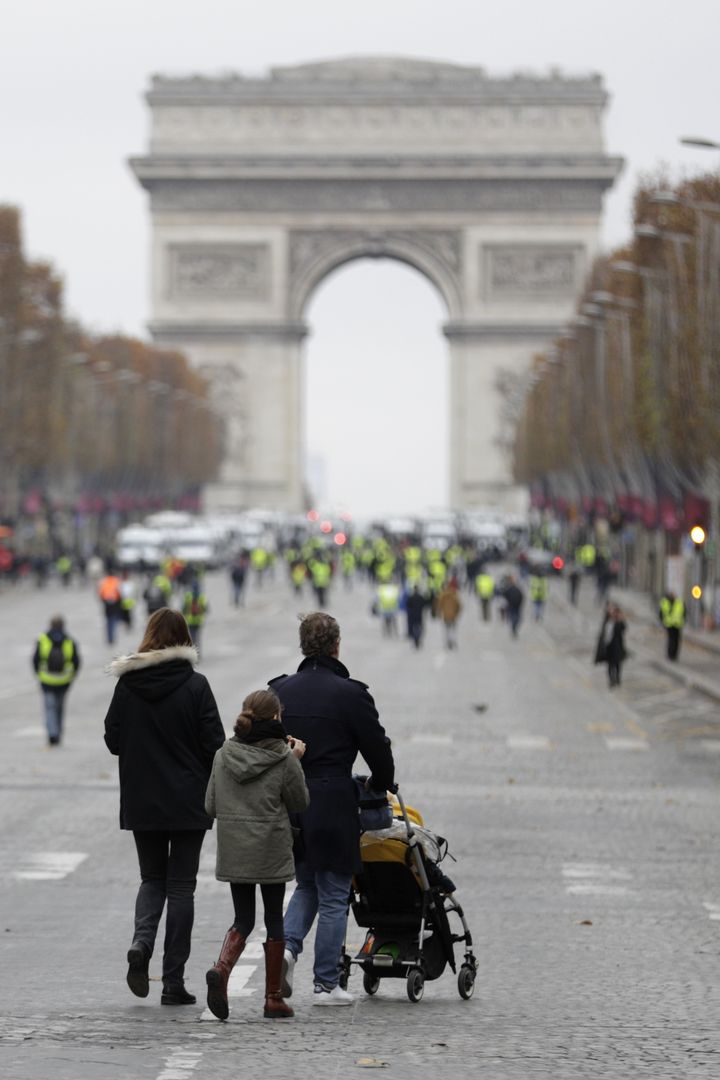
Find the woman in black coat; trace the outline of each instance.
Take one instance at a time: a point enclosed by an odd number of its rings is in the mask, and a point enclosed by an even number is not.
[[[627,656],[625,645],[626,622],[620,607],[616,604],[610,604],[608,626],[606,634],[606,658],[608,669],[609,687],[619,686],[621,682],[621,675],[622,665]]]
[[[194,913],[194,894],[202,842],[213,821],[204,811],[205,793],[215,753],[226,740],[215,700],[206,678],[192,669],[198,658],[182,613],[164,607],[152,614],[137,653],[116,659],[108,670],[119,678],[105,721],[105,741],[110,752],[119,756],[120,794],[120,828],[133,831],[142,879],[136,902],[134,939],[128,954],[128,986],[139,998],[149,995],[148,969],[163,908],[167,899],[161,1003],[169,1005],[194,1004],[196,999],[184,989],[184,967],[189,956]]]

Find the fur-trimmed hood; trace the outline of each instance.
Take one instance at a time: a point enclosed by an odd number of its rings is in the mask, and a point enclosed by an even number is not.
[[[198,653],[194,646],[176,646],[169,648],[121,656],[112,661],[107,670],[109,674],[122,679],[124,684],[135,693],[149,701],[156,701],[172,693],[192,676],[194,666],[198,661]]]
[[[106,672],[117,677],[121,676],[131,671],[158,665],[174,660],[182,660],[187,661],[194,666],[198,663],[198,652],[194,646],[177,646],[164,649],[126,655],[115,658],[107,667]]]

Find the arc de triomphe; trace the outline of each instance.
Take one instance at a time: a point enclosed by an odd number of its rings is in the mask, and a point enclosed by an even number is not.
[[[303,505],[301,388],[304,312],[315,287],[336,267],[358,257],[391,257],[416,267],[436,286],[446,304],[450,371],[450,497],[453,507],[506,503],[513,499],[508,463],[502,448],[498,375],[525,371],[532,356],[552,339],[573,311],[573,303],[597,247],[603,194],[619,172],[620,161],[605,154],[602,123],[606,97],[600,77],[488,77],[482,69],[421,60],[368,58],[329,61],[275,69],[266,77],[154,77],[148,97],[152,118],[149,154],[130,163],[150,197],[152,221],[152,335],[158,344],[182,350],[212,381],[215,404],[227,419],[228,453],[218,481],[206,495],[210,510],[260,506],[300,511]]]

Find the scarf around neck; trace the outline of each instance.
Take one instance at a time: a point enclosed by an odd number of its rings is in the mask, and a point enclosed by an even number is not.
[[[250,745],[265,740],[274,739],[286,742],[286,732],[281,721],[269,719],[271,720],[253,720],[250,731],[245,735],[238,735],[236,736],[241,743]]]

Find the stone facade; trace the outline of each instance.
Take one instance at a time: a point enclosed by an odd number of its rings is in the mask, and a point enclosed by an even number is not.
[[[154,78],[148,97],[153,119],[149,154],[131,161],[137,177],[149,193],[153,230],[153,335],[160,344],[183,349],[212,378],[217,406],[226,415],[230,444],[220,480],[207,495],[212,507],[269,506],[298,511],[302,505],[300,392],[304,314],[315,287],[338,265],[359,257],[391,257],[414,266],[434,283],[447,306],[451,396],[451,500],[454,507],[514,502],[496,392],[500,377],[524,371],[532,354],[548,342],[571,313],[575,296],[597,248],[602,196],[619,171],[620,162],[604,153],[602,121],[606,98],[600,78],[530,77],[491,78],[481,68],[398,58],[353,58],[277,69],[264,78]]]

